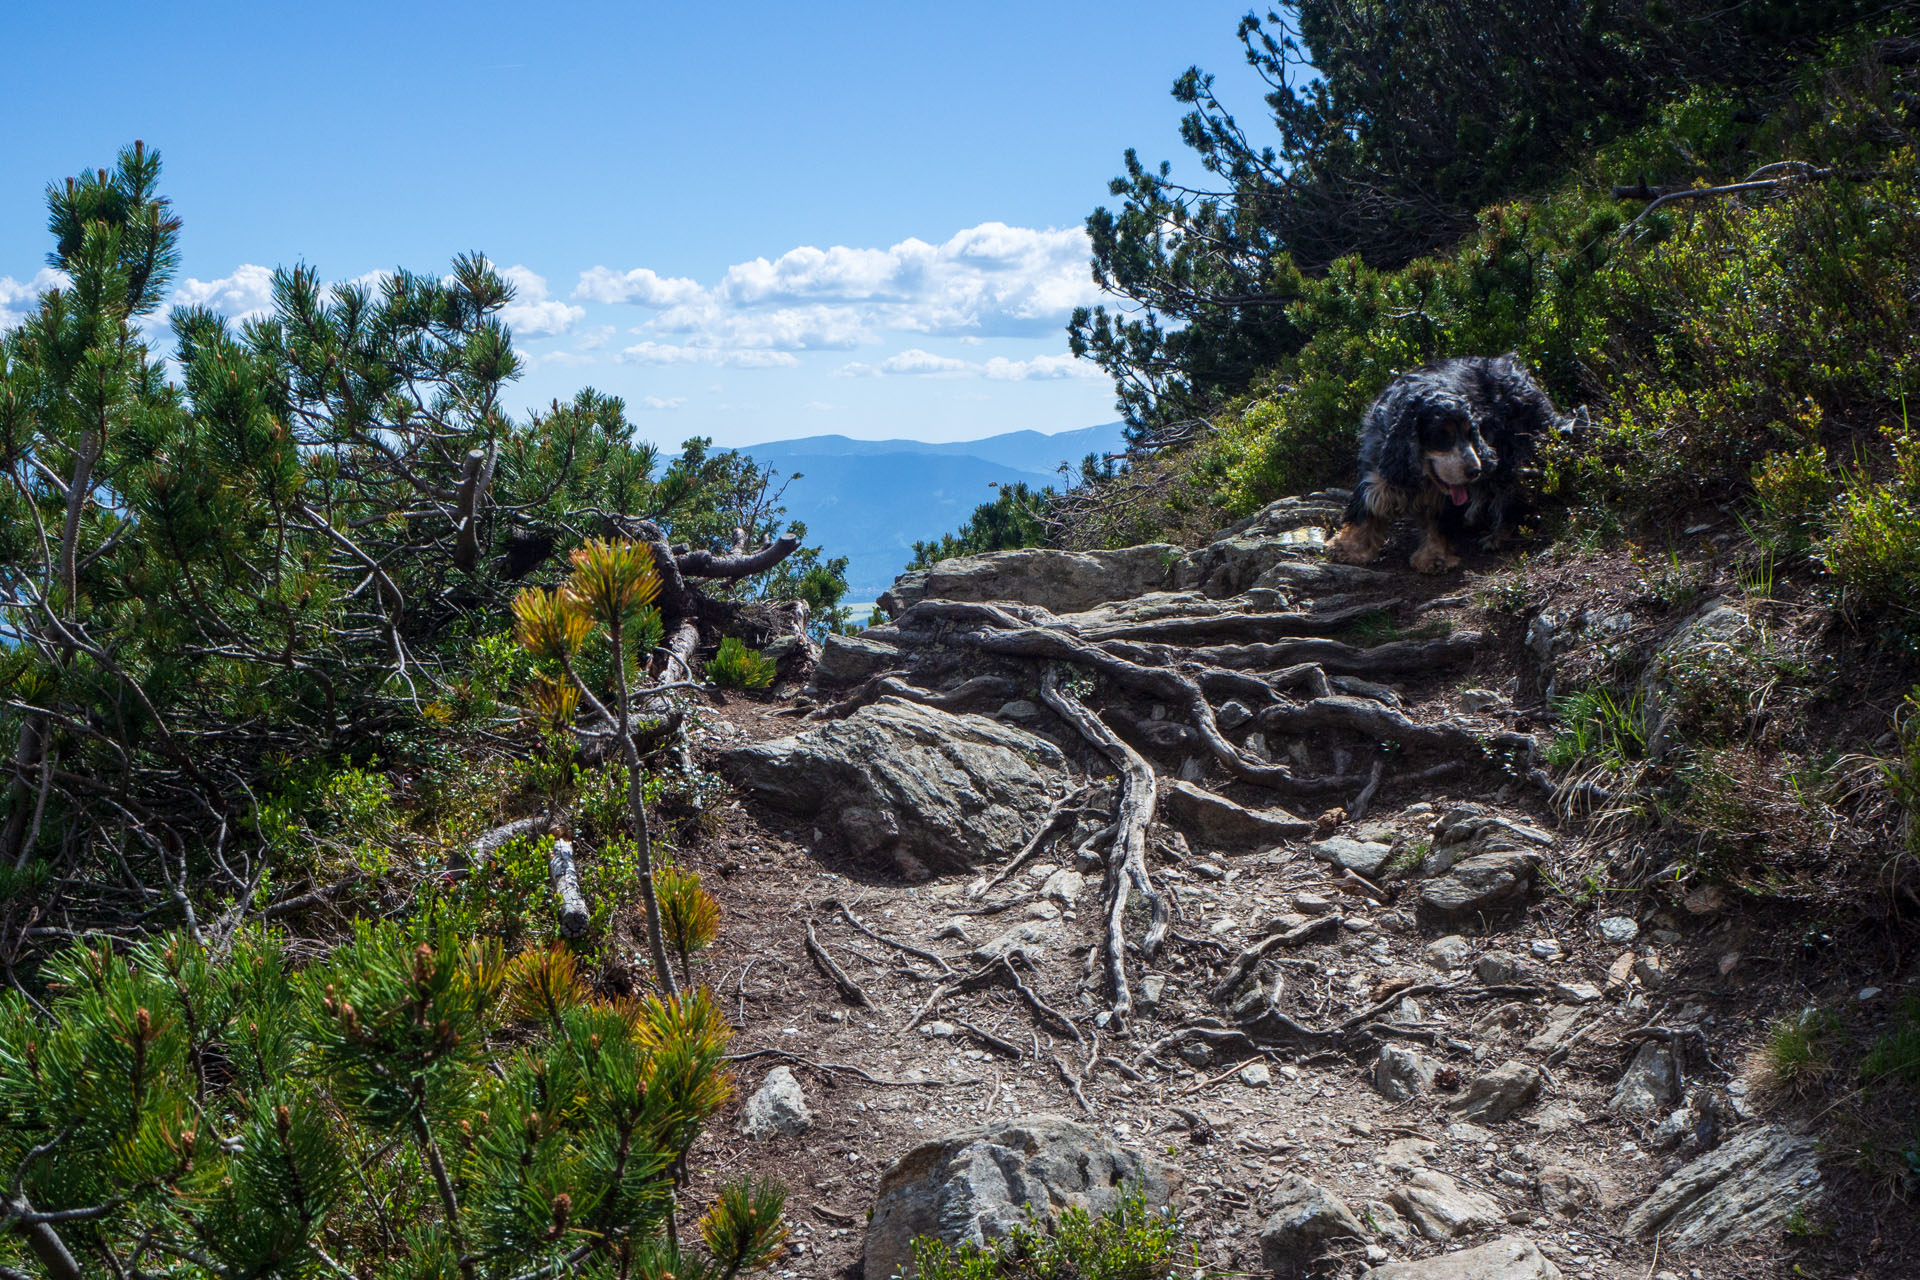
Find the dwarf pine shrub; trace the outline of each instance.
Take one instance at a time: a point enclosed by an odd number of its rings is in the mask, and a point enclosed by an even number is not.
[[[761,689],[771,686],[776,674],[776,664],[758,651],[745,645],[739,638],[730,636],[722,639],[714,656],[705,666],[706,677],[713,684],[724,688]]]
[[[479,1280],[588,1267],[605,1276],[723,1277],[766,1265],[781,1252],[783,1198],[776,1187],[746,1184],[723,1193],[700,1225],[706,1256],[683,1256],[668,1230],[678,1168],[703,1124],[730,1095],[724,1055],[730,1029],[704,989],[666,1000],[608,1002],[592,995],[565,950],[528,953],[509,965],[495,943],[463,939],[452,927],[365,924],[326,961],[299,972],[274,934],[244,933],[225,954],[179,934],[147,940],[125,953],[81,943],[48,961],[44,1009],[14,989],[0,993],[0,1158],[11,1178],[0,1198],[0,1266],[66,1280],[112,1272],[133,1256],[163,1257],[169,1276],[308,1275],[322,1270]]]

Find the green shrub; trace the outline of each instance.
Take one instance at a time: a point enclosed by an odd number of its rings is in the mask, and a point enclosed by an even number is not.
[[[1097,1217],[1076,1206],[1063,1210],[1051,1234],[1037,1221],[1025,1227],[1015,1227],[1009,1240],[986,1247],[964,1244],[954,1248],[928,1236],[914,1241],[915,1265],[920,1280],[1165,1280],[1179,1267],[1201,1275],[1197,1246],[1186,1233],[1174,1208],[1150,1209],[1140,1187],[1124,1188],[1111,1211]]]
[[[1920,616],[1914,605],[1920,598],[1920,437],[1904,427],[1886,432],[1892,460],[1888,476],[1877,482],[1858,470],[1850,475],[1835,506],[1833,531],[1820,543],[1816,554],[1836,580],[1845,602],[1866,612],[1889,612],[1910,628]]]
[[[1879,1032],[1873,1046],[1861,1063],[1860,1074],[1864,1084],[1902,1083],[1908,1086],[1920,1086],[1920,995],[1910,994],[1895,1004],[1886,1024]]]
[[[1645,757],[1646,743],[1642,696],[1638,691],[1628,692],[1596,687],[1569,695],[1556,702],[1559,729],[1546,751],[1546,762],[1555,769],[1566,769],[1592,762],[1617,770],[1624,770]]]
[[[125,955],[81,945],[50,959],[45,1014],[15,989],[0,990],[0,1159],[9,1171],[8,1216],[0,1221],[0,1266],[68,1280],[115,1272],[113,1261],[150,1254],[181,1280],[332,1273],[465,1277],[568,1273],[634,1252],[664,1266],[641,1274],[710,1278],[768,1265],[781,1251],[783,1195],[761,1184],[724,1191],[700,1226],[711,1257],[684,1257],[663,1231],[674,1205],[676,1171],[704,1124],[730,1096],[724,1053],[730,1031],[705,990],[667,1001],[610,1003],[592,997],[565,951],[527,954],[508,966],[498,945],[440,927],[363,924],[326,962],[297,973],[274,936],[248,934],[224,957],[181,935],[147,939]],[[65,1264],[52,1260],[43,1240],[29,1263],[26,1231],[36,1226],[56,1235]]]
[[[1761,1068],[1765,1082],[1772,1087],[1795,1093],[1808,1091],[1823,1084],[1835,1071],[1834,1057],[1839,1030],[1839,1020],[1829,1011],[1810,1008],[1773,1024],[1764,1045]]]
[[[760,689],[771,686],[776,674],[776,664],[758,651],[747,646],[736,637],[724,637],[713,658],[706,664],[705,673],[709,682],[722,688]]]

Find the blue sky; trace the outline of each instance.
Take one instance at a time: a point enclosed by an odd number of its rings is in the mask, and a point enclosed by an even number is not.
[[[821,433],[951,441],[1025,428],[1054,432],[1114,418],[1110,383],[1066,354],[1065,313],[1092,296],[1081,224],[1133,145],[1148,159],[1181,159],[1171,81],[1192,62],[1218,72],[1233,108],[1257,120],[1258,92],[1233,33],[1245,0],[722,6],[593,3],[423,4],[20,3],[0,6],[0,43],[9,49],[8,128],[0,131],[0,324],[27,305],[46,250],[43,187],[139,137],[164,154],[167,189],[187,226],[177,295],[240,315],[263,304],[267,270],[304,261],[336,281],[392,268],[439,269],[459,250],[483,250],[521,289],[511,319],[530,366],[514,397],[528,407],[591,385],[625,396],[643,433],[665,443],[704,433],[727,445]]]

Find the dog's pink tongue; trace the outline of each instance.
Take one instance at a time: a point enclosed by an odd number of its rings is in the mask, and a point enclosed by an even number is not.
[[[1448,486],[1452,503],[1457,506],[1467,504],[1469,497],[1467,489],[1463,486],[1457,485]]]

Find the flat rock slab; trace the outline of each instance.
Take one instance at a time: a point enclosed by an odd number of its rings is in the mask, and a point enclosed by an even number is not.
[[[1249,808],[1204,788],[1179,779],[1160,779],[1159,807],[1166,820],[1179,827],[1197,849],[1239,851],[1270,848],[1286,840],[1302,837],[1314,830],[1314,824],[1280,808]]]
[[[1176,569],[1186,552],[1185,548],[1167,544],[1146,544],[1122,549],[1081,552],[1030,548],[951,558],[901,576],[877,603],[892,616],[924,598],[974,602],[1014,602],[1038,606],[1057,614],[1084,612],[1105,603],[1176,588]]]
[[[1715,1150],[1692,1161],[1665,1180],[1627,1217],[1626,1234],[1644,1241],[1659,1237],[1665,1247],[1688,1249],[1744,1240],[1777,1226],[1818,1198],[1822,1191],[1815,1140],[1770,1124],[1739,1134]]]
[[[771,806],[809,818],[840,833],[854,857],[889,863],[904,878],[917,881],[935,873],[961,872],[1016,851],[1043,822],[1055,799],[1067,786],[1065,757],[1055,745],[1021,728],[978,715],[954,714],[889,696],[846,717],[791,737],[735,749],[723,758],[726,775]]]
[[[1461,1187],[1446,1174],[1423,1168],[1414,1171],[1408,1183],[1389,1194],[1389,1202],[1423,1235],[1432,1240],[1443,1241],[1491,1228],[1501,1221],[1503,1214],[1499,1204],[1481,1193]]]
[[[1529,1239],[1517,1236],[1506,1236],[1484,1245],[1415,1262],[1395,1262],[1361,1272],[1360,1280],[1562,1280],[1562,1272],[1547,1259]]]
[[[1344,837],[1334,837],[1310,845],[1311,851],[1316,859],[1353,872],[1369,879],[1377,877],[1392,855],[1392,846],[1380,842],[1357,840]]]
[[[1089,1127],[1059,1116],[1034,1115],[946,1135],[914,1147],[887,1169],[879,1182],[865,1238],[865,1275],[876,1280],[912,1274],[912,1240],[929,1234],[948,1244],[983,1244],[1007,1238],[1013,1227],[1051,1218],[1064,1208],[1077,1206],[1096,1216],[1109,1210],[1129,1184],[1139,1184],[1151,1205],[1165,1204],[1178,1176],[1177,1171]]]

